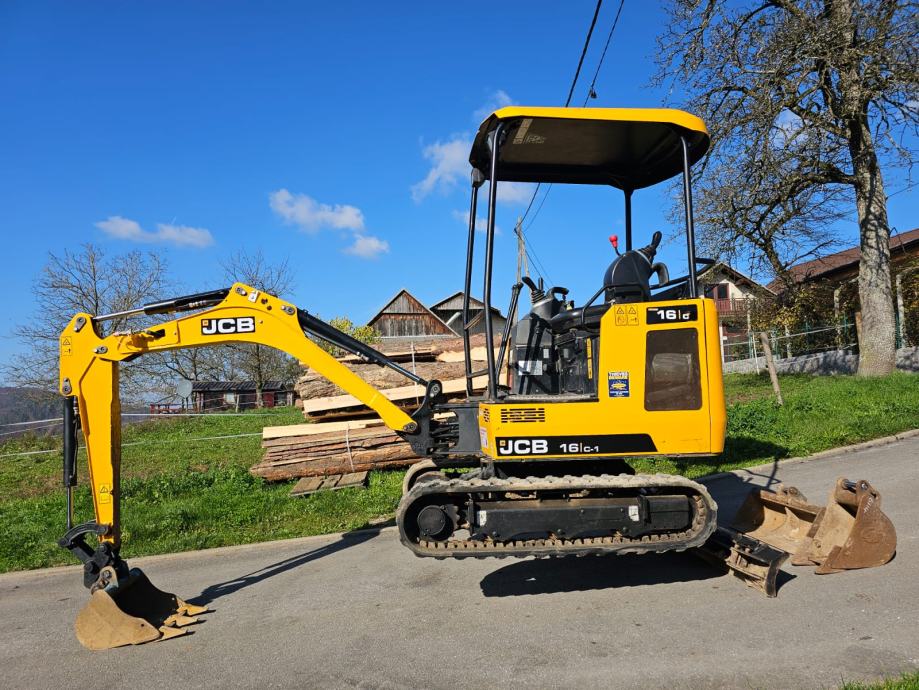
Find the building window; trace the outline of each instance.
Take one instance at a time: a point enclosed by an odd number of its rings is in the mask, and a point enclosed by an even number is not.
[[[223,394],[225,403],[230,404],[236,404],[236,392],[227,392]]]

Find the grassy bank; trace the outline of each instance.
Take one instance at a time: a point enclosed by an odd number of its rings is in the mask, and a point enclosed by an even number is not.
[[[919,672],[910,672],[902,675],[896,678],[887,678],[881,681],[874,683],[848,682],[840,686],[840,690],[919,690]]]
[[[248,468],[260,458],[260,431],[263,426],[302,422],[302,416],[291,408],[234,416],[224,415],[151,421],[125,426],[123,442],[123,526],[126,557],[244,543],[354,529],[395,509],[401,489],[402,472],[372,472],[368,490],[349,489],[298,499],[288,497],[289,484],[270,485],[248,474]],[[919,427],[919,376],[900,374],[873,380],[844,377],[783,376],[781,380],[786,405],[776,406],[767,376],[733,375],[726,378],[726,392],[729,406],[727,443],[724,455],[704,461],[640,460],[634,464],[639,471],[675,472],[694,477],[715,471],[754,465],[782,458],[803,455]],[[8,455],[59,448],[58,438],[24,438],[0,444],[0,476],[0,572],[75,562],[55,544],[64,527],[65,499],[60,484],[60,454]],[[76,492],[77,520],[91,518],[91,502],[84,483]],[[79,453],[81,482],[86,482],[85,454]]]

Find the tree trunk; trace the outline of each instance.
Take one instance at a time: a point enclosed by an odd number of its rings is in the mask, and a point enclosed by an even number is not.
[[[862,320],[858,374],[862,376],[875,376],[888,374],[894,371],[896,362],[894,305],[890,266],[890,234],[882,176],[875,153],[870,131],[865,118],[850,129],[850,150],[852,154],[855,182],[855,191],[860,231],[860,256],[858,283]]]
[[[853,179],[860,232],[859,295],[862,324],[859,346],[860,353],[858,375],[875,376],[891,373],[895,368],[895,322],[890,267],[889,228],[883,182],[869,122],[869,104],[864,88],[861,60],[854,48],[856,37],[853,0],[827,0],[827,8],[831,27],[842,50],[838,85],[839,95],[838,112],[845,124],[852,163]]]

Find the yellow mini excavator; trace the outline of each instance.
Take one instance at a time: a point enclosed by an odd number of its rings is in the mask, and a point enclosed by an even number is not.
[[[690,169],[706,152],[710,140],[702,120],[676,110],[507,107],[494,112],[480,126],[470,154],[472,186],[462,325],[466,359],[467,399],[448,403],[438,381],[425,381],[380,353],[289,303],[244,284],[155,303],[115,315],[76,314],[60,336],[60,391],[65,398],[64,479],[68,492],[68,531],[59,542],[84,564],[84,583],[93,594],[76,622],[79,640],[94,650],[180,635],[202,610],[156,588],[120,557],[120,425],[118,365],[147,353],[232,342],[257,343],[288,352],[366,404],[423,459],[408,472],[396,519],[402,543],[418,556],[444,558],[650,553],[696,549],[772,595],[777,567],[793,551],[797,562],[826,564],[827,571],[876,565],[892,558],[896,540],[876,492],[867,482],[842,482],[834,489],[832,511],[809,506],[796,492],[762,492],[742,512],[744,525],[716,527],[717,505],[704,485],[680,476],[635,474],[626,458],[638,456],[712,456],[723,451],[726,421],[718,324],[714,301],[698,295],[697,266],[713,263],[695,256]],[[597,292],[578,307],[566,289],[526,280],[512,287],[508,314],[515,314],[524,283],[529,290],[530,312],[497,334],[491,319],[496,200],[503,181],[603,185],[624,191],[625,246],[610,265]],[[682,174],[687,273],[674,279],[655,257],[662,235],[655,232],[646,246],[634,249],[630,203],[633,192]],[[426,390],[420,406],[409,415],[317,345],[318,338],[379,365],[392,368]],[[76,481],[77,426],[83,428],[95,520],[74,526],[70,494]],[[181,314],[160,324],[100,336],[97,325],[115,316]],[[482,260],[475,248],[478,191],[488,181],[488,217]],[[484,319],[486,367],[475,371],[470,356],[470,332]],[[483,308],[472,317],[470,297],[475,266],[483,268]],[[473,379],[487,380],[484,395],[473,395]]]

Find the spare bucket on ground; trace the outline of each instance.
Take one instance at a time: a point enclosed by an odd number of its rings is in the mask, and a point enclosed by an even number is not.
[[[761,489],[751,493],[736,515],[732,527],[741,533],[788,552],[794,566],[816,565],[818,575],[846,570],[880,566],[890,561],[896,552],[896,533],[893,524],[882,511],[880,494],[865,479],[854,482],[840,477],[831,491],[826,507],[813,506],[795,487],[780,488],[777,492]]]

